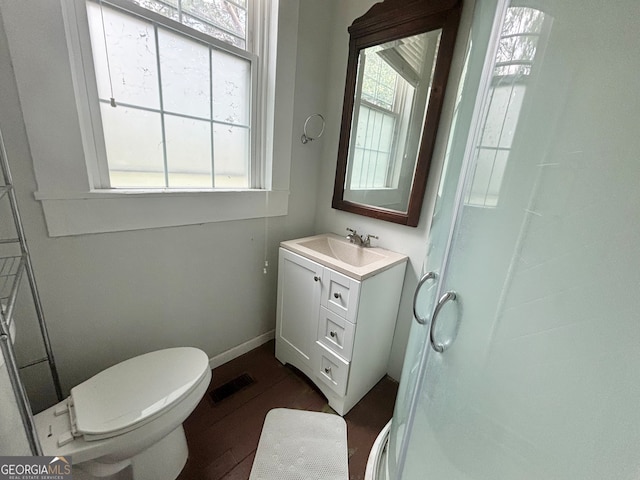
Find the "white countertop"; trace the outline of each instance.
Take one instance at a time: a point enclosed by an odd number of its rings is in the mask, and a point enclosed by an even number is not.
[[[330,233],[284,241],[280,245],[284,248],[355,279],[361,281],[408,260],[406,255],[377,247],[363,247],[352,244],[344,237]]]

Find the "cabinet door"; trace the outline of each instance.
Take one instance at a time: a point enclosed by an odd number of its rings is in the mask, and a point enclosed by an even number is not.
[[[315,343],[320,300],[321,280],[323,267],[294,253],[281,249],[279,264],[278,308],[278,330],[277,334],[279,341],[285,342],[298,357],[301,362],[311,367],[311,360]]]

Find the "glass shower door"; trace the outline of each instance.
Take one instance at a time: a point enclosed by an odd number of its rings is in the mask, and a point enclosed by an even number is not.
[[[448,244],[453,215],[457,205],[456,199],[458,180],[464,156],[465,142],[451,141],[459,136],[466,135],[472,123],[476,98],[463,94],[468,91],[477,91],[481,78],[495,16],[496,0],[488,0],[474,6],[472,0],[466,1],[461,26],[461,30],[472,21],[469,37],[463,41],[459,38],[458,43],[467,43],[460,48],[464,48],[463,80],[458,87],[453,115],[451,132],[445,155],[445,162],[438,189],[438,195],[430,228],[425,260],[422,270],[422,284],[417,286],[414,301],[414,317],[418,317],[412,322],[390,431],[386,460],[390,478],[398,478],[406,449],[408,426],[412,421],[411,417],[416,399],[418,383],[423,373],[424,356],[429,352],[426,348],[429,334],[429,321],[437,300],[438,282],[440,271]]]
[[[439,302],[432,320],[429,352],[424,356],[416,399],[405,434],[405,461],[397,465],[400,479],[493,480],[566,480],[637,479],[640,472],[637,447],[640,443],[640,348],[640,294],[640,251],[637,247],[640,209],[640,134],[640,96],[636,93],[640,68],[639,41],[634,20],[640,17],[640,4],[635,0],[622,0],[613,7],[605,2],[514,0],[501,13],[500,37],[490,69],[492,75],[481,106],[482,115],[472,145],[455,218],[455,224],[438,287]]]

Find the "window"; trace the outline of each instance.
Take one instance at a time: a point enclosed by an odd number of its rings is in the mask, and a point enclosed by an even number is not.
[[[101,187],[122,188],[204,189],[219,188],[247,189],[262,186],[262,179],[257,177],[254,121],[256,109],[256,56],[245,49],[250,45],[247,32],[249,14],[246,0],[169,0],[101,1],[87,0],[87,13],[99,106],[102,137],[98,136],[98,161],[108,165],[98,165],[98,170],[109,174],[99,181]]]
[[[251,113],[251,150],[259,152],[260,163],[253,157],[252,168],[261,174],[250,174],[250,188],[188,188],[110,188],[100,106],[93,61],[86,0],[40,1],[36,10],[30,2],[9,2],[2,5],[2,14],[10,47],[37,183],[35,198],[41,202],[49,233],[51,237],[156,228],[282,216],[288,214],[294,103],[292,84],[296,74],[297,45],[288,39],[296,38],[298,30],[298,3],[294,0],[251,0],[247,16],[247,44],[259,57],[212,37],[200,38],[205,34],[190,28],[188,36],[223,52],[252,58],[252,96],[258,90],[258,99],[252,98]],[[143,18],[156,18],[157,14],[124,0],[104,0],[103,6],[117,10],[126,7],[126,11],[144,13]],[[171,32],[184,28],[171,19],[161,19]],[[166,5],[178,5],[177,0],[165,0]]]
[[[420,141],[419,137],[429,96],[433,66],[429,59],[433,60],[438,51],[440,30],[427,34],[422,34],[366,48],[359,53],[357,105],[354,109],[353,124],[358,126],[352,141],[349,176],[347,184],[350,190],[398,190],[403,177],[410,185],[414,165],[406,166],[405,158],[415,158]]]

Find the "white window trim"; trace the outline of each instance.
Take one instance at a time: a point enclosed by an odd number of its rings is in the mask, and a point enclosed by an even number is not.
[[[258,145],[263,155],[261,166],[265,173],[265,190],[108,190],[97,188],[93,181],[97,166],[95,140],[82,127],[92,116],[87,102],[81,100],[90,94],[83,80],[79,81],[77,68],[83,69],[82,58],[73,51],[72,43],[81,41],[77,28],[67,28],[74,19],[70,17],[84,0],[62,0],[41,3],[37,9],[30,7],[28,2],[2,2],[3,16],[30,145],[38,188],[34,197],[41,201],[49,233],[51,237],[132,230],[287,215],[293,129],[293,100],[297,47],[290,39],[297,37],[298,5],[297,0],[267,0],[267,8],[272,14],[263,37],[275,39],[271,42],[256,37],[264,68],[259,101],[263,102]]]

